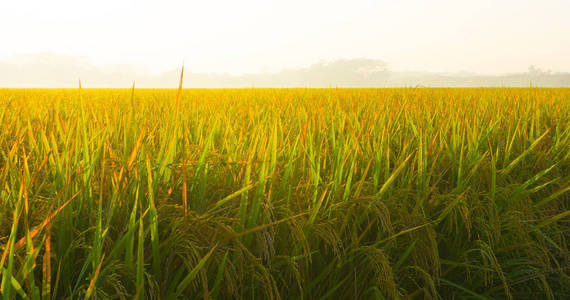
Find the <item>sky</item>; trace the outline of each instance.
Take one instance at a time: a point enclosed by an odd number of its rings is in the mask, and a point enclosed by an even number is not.
[[[0,1],[0,62],[18,63],[46,53],[77,58],[99,67],[128,65],[156,74],[178,68],[184,62],[186,70],[198,73],[225,73],[235,75],[302,68],[323,60],[365,58],[385,61],[391,70],[415,70],[437,72],[457,72],[466,71],[492,75],[526,71],[529,65],[561,72],[570,72],[570,1],[566,0],[481,0],[477,1],[419,0],[355,0],[347,1],[325,0],[242,0],[238,1],[108,0],[89,1],[79,0]]]

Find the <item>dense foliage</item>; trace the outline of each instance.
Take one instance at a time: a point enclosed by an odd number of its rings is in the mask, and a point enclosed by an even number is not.
[[[335,299],[458,298],[561,299],[570,296],[570,90],[566,89],[273,89],[199,90],[0,90],[0,280],[3,299],[28,297],[33,299],[94,298]]]

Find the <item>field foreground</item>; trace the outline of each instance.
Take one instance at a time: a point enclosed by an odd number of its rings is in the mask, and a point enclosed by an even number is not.
[[[570,293],[570,89],[494,89],[253,89],[231,90],[177,90],[0,90],[0,286],[3,299],[125,298],[258,299],[495,299],[565,299]]]

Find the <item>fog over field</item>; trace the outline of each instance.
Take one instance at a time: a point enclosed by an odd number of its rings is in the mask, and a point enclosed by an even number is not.
[[[130,87],[135,80],[138,87],[177,88],[180,67],[185,61],[186,79],[184,87],[323,87],[448,86],[531,86],[569,86],[570,58],[570,1],[564,0],[480,0],[475,3],[449,0],[355,0],[351,1],[331,0],[251,0],[235,1],[129,0],[121,1],[24,0],[20,1],[0,1],[0,87],[76,87],[79,77],[86,87]]]
[[[323,60],[302,68],[285,69],[277,72],[265,72],[237,75],[214,73],[203,73],[195,72],[187,67],[185,73],[184,88],[233,88],[256,87],[399,87],[419,86],[434,87],[475,87],[486,86],[527,87],[531,85],[542,87],[570,87],[570,73],[545,70],[533,65],[528,66],[528,70],[524,72],[496,75],[489,75],[466,72],[443,73],[414,70],[404,71],[391,69],[389,64],[381,60],[362,58],[349,59]],[[86,58],[58,55],[51,53],[43,53],[38,55],[21,56],[8,61],[0,61],[0,87],[26,88],[31,87],[49,88],[58,87],[76,87],[79,78],[85,87],[118,88],[130,87],[135,80],[137,88],[173,88],[177,86],[180,72],[180,68],[156,74],[143,66],[129,64],[96,66]]]

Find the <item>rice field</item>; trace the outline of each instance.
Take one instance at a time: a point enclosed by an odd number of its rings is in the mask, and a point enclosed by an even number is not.
[[[169,89],[77,89],[0,89],[0,289],[3,299],[490,299],[569,299],[570,289],[570,89],[514,88],[448,89],[410,88],[380,89]]]

